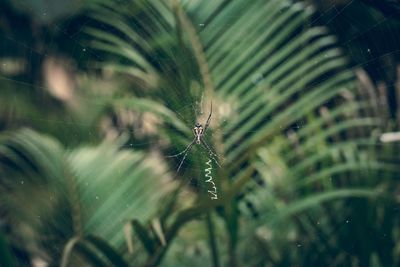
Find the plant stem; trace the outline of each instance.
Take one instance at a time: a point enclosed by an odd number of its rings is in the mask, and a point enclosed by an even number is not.
[[[74,234],[77,236],[81,236],[83,235],[83,231],[82,222],[80,202],[79,191],[75,178],[69,170],[69,166],[67,164],[64,168],[64,174],[66,178],[67,188],[69,196],[69,201],[71,206],[72,214],[73,226]]]
[[[236,265],[236,258],[235,251],[237,242],[238,230],[238,229],[237,206],[234,200],[231,200],[231,202],[226,204],[225,207],[225,213],[224,218],[226,222],[226,225],[229,237],[228,249],[229,257],[229,266],[231,267],[235,267]]]
[[[217,247],[216,238],[210,212],[207,212],[206,217],[206,223],[208,231],[210,248],[211,250],[212,262],[214,267],[218,267],[220,266],[219,262],[218,251]]]

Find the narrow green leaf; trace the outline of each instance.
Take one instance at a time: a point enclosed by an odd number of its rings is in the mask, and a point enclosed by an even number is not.
[[[142,244],[146,250],[150,255],[155,252],[155,250],[156,246],[154,242],[150,237],[145,227],[137,220],[133,220],[130,222],[132,225],[134,230]]]
[[[88,235],[90,236],[85,237],[85,241],[89,242],[92,245],[114,265],[112,266],[119,267],[127,267],[129,266],[125,261],[123,257],[113,248],[104,240],[100,238],[93,235]]]
[[[288,217],[292,216],[296,214],[312,208],[318,206],[324,202],[332,201],[334,200],[346,198],[369,198],[378,197],[379,193],[371,189],[338,189],[340,190],[329,191],[321,193],[317,193],[303,199],[297,200],[296,199],[293,203],[289,203],[286,207],[282,207],[278,212],[277,216],[273,218],[273,221],[277,223],[282,220]]]

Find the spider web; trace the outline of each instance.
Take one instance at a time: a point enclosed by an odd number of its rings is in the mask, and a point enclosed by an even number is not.
[[[354,31],[350,32],[342,42],[342,46],[347,47],[347,53],[354,59],[353,69],[364,68],[378,80],[383,80],[387,77],[386,70],[388,66],[396,70],[397,60],[385,61],[389,57],[398,58],[400,51],[400,36],[393,26],[393,21],[385,17],[374,24],[366,26],[355,18],[349,17],[346,10],[354,7],[354,0],[350,0],[344,6],[339,6],[332,2],[328,8],[316,17],[313,23],[318,24],[328,25],[333,34],[341,32],[341,24],[337,21],[346,21]],[[70,136],[74,136],[83,127],[91,128],[91,124],[79,123],[70,118],[57,119],[51,116],[40,118],[26,115],[22,116],[18,114],[18,106],[10,110],[1,110],[1,120],[18,117],[19,122],[5,126],[11,128],[24,125],[34,125],[44,121],[52,124],[56,127],[64,127]],[[55,44],[53,38],[46,44],[44,49],[40,51],[28,40],[19,40],[12,34],[7,34],[1,40],[1,49],[12,49],[9,47],[15,47],[25,55],[26,62],[21,65],[31,66],[35,65],[34,60],[35,55],[39,55],[46,59],[53,58],[49,53]],[[83,44],[78,35],[86,25],[84,21],[72,34],[67,32],[59,22],[51,25],[74,44],[72,56],[79,61],[76,63],[82,66],[89,67],[85,54],[88,54],[103,61],[102,57],[98,52]],[[0,82],[15,87],[29,98],[35,97],[32,88],[39,90],[47,90],[47,85],[33,85],[28,81],[9,75],[9,68],[18,68],[10,59],[2,57],[0,61]],[[195,145],[184,162],[181,173],[185,173],[186,168],[194,169],[196,173],[202,174],[198,179],[204,179],[204,170],[206,166],[204,160],[208,158],[207,153],[203,148]],[[182,105],[173,112],[192,129],[195,121],[188,121],[186,113],[191,109],[193,113],[208,114],[207,110],[202,107],[206,99],[182,99]],[[130,142],[124,147],[131,148],[139,148],[159,145],[159,141],[140,142]],[[383,37],[376,40],[366,37],[372,33],[380,33],[398,48],[388,46],[381,46],[379,42],[385,42]],[[74,62],[61,62],[64,68],[72,72],[77,71]],[[262,74],[254,73],[252,81],[256,84],[264,80]],[[356,50],[354,44],[365,41],[365,48]],[[223,128],[211,128],[209,135],[218,132],[223,132]],[[341,227],[345,227],[351,223],[351,216],[342,222]],[[303,127],[303,121],[292,127],[294,130]],[[93,99],[79,96],[80,100],[89,102]],[[203,154],[203,161],[196,160],[198,154]],[[180,156],[172,165],[177,167],[181,158]],[[186,183],[192,183],[194,178],[189,176]],[[390,89],[394,89],[395,83],[386,85]],[[48,10],[44,9],[41,15],[46,16]],[[18,30],[26,25],[18,25],[15,30]],[[68,21],[73,15],[69,16],[62,21]],[[85,135],[89,136],[93,134],[88,130]],[[208,27],[205,23],[199,27]],[[390,105],[396,105],[389,99]],[[302,244],[298,244],[295,248],[299,248]],[[213,164],[214,170],[218,169]],[[43,102],[47,97],[43,96]],[[200,107],[200,111],[194,111]],[[381,64],[384,60],[386,65]],[[170,172],[174,173],[175,168]],[[185,147],[184,142],[181,147]]]
[[[350,17],[346,14],[346,10],[354,5],[354,0],[350,0],[344,6],[339,6],[332,3],[311,22],[317,24],[329,25],[334,34],[340,30],[335,22],[342,20],[348,21],[348,24],[355,28],[360,29],[350,36],[342,44],[348,47],[348,52],[353,58],[357,58],[359,53],[364,56],[363,61],[359,62],[353,66],[353,70],[364,66],[382,77],[386,75],[384,66],[377,64],[380,60],[389,56],[399,54],[400,49],[394,49],[386,51],[379,51],[379,47],[373,42],[368,43],[366,49],[361,51],[354,51],[350,44],[360,41],[366,35],[371,32],[386,26],[395,38],[398,38],[398,34],[392,31],[388,24],[388,19],[384,17],[376,23],[367,27],[355,19]],[[53,24],[53,27],[59,31],[74,44],[73,52],[74,58],[78,58],[78,64],[89,67],[84,54],[89,54],[100,60],[104,60],[98,52],[83,44],[79,38],[79,34],[86,25],[84,21],[74,32],[70,33],[60,27],[61,22]],[[35,54],[42,56],[46,59],[51,59],[51,55],[47,52],[52,50],[55,40],[51,39],[43,51],[39,51],[27,41],[17,40],[13,35],[5,35],[3,42],[3,47],[11,47],[5,43],[12,44],[25,52],[28,60],[27,65],[33,65],[32,59]],[[29,87],[36,87],[41,90],[47,90],[46,86],[33,85],[29,82],[10,77],[4,70],[7,69],[9,62],[3,58],[2,67],[3,72],[0,77],[4,81],[6,81],[18,87],[28,87],[25,91],[28,97],[32,97]],[[174,111],[180,119],[184,121],[191,128],[194,123],[186,119],[188,110],[193,109],[199,106],[200,101],[203,105],[204,98],[196,99],[188,98],[182,100],[183,105]],[[68,126],[71,130],[73,136],[74,126],[84,126],[91,127],[82,123],[77,123],[72,120],[48,118],[38,118],[26,116],[24,120],[33,122],[44,121],[53,123],[58,126]],[[157,141],[148,141],[144,142],[136,142],[125,145],[128,147],[140,148],[149,145],[155,145]],[[251,77],[254,84],[261,83],[264,77],[260,73],[256,73]],[[73,63],[62,63],[66,70],[75,71],[76,69]],[[300,129],[305,123],[301,121],[292,126],[292,129]],[[93,100],[79,95],[80,100],[87,101]],[[43,17],[47,16],[47,10],[43,9],[41,13]],[[215,132],[223,132],[223,128],[211,129]],[[199,149],[195,147],[191,153],[199,153]],[[61,21],[67,21],[72,18],[72,14]],[[208,26],[201,22],[199,29]],[[398,44],[398,40],[394,38],[393,42]],[[192,166],[192,168],[198,168],[202,169],[203,167]],[[205,114],[204,110],[197,113]],[[188,165],[184,161],[184,167]],[[88,136],[93,133],[87,132]],[[26,9],[30,7],[25,5]],[[19,2],[23,5],[25,3]]]

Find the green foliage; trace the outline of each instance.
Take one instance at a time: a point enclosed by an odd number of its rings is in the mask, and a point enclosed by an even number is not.
[[[121,248],[125,242],[122,230],[124,223],[128,220],[136,217],[144,221],[148,219],[157,212],[157,203],[174,188],[173,183],[168,182],[165,172],[165,168],[153,158],[147,158],[143,153],[125,150],[121,150],[120,144],[105,142],[96,147],[82,147],[71,150],[64,150],[60,144],[50,137],[44,136],[30,130],[22,130],[13,134],[3,135],[0,147],[2,163],[2,178],[3,182],[1,198],[7,219],[12,222],[18,237],[28,243],[37,242],[43,239],[41,246],[55,255],[61,252],[57,245],[63,246],[68,239],[92,234],[103,238],[114,247]],[[105,250],[102,242],[95,238],[85,237],[86,242],[96,243],[101,251]],[[28,227],[33,231],[30,237],[22,231]],[[12,177],[24,177],[17,181],[13,181]],[[37,236],[49,237],[49,240]]]
[[[345,56],[325,28],[309,26],[313,9],[302,4],[279,0],[191,1],[175,1],[141,0],[123,2],[124,9],[119,1],[93,1],[89,4],[91,17],[103,27],[89,26],[84,31],[93,38],[92,46],[106,55],[106,60],[97,64],[101,69],[110,70],[118,77],[128,77],[130,89],[118,96],[103,101],[117,114],[120,109],[157,117],[156,131],[150,138],[157,146],[141,149],[122,149],[124,145],[140,138],[135,132],[111,142],[105,141],[95,146],[82,145],[75,148],[65,148],[52,138],[27,129],[3,135],[0,143],[1,175],[5,185],[0,188],[5,210],[15,229],[29,229],[32,235],[18,234],[55,257],[62,255],[61,265],[142,266],[228,265],[233,266],[329,266],[332,262],[340,266],[371,266],[375,265],[393,266],[399,261],[395,244],[398,220],[390,211],[394,204],[388,187],[396,173],[395,166],[380,159],[377,153],[377,137],[371,133],[380,131],[380,118],[368,112],[372,108],[371,100],[361,98],[356,89],[354,72],[349,70]],[[205,191],[183,195],[189,178],[202,179],[202,163],[206,158],[197,148],[190,152],[181,173],[173,173],[181,158],[169,160],[161,156],[181,151],[193,138],[189,128],[196,119],[191,103],[211,103],[215,106],[207,140],[220,155],[222,168],[213,171],[218,190],[218,200],[211,200]],[[367,229],[379,235],[381,222],[388,227],[386,239],[382,240],[377,236],[370,240],[363,236]],[[177,187],[168,174],[168,169],[182,185]],[[24,177],[25,188],[13,177]],[[38,242],[43,235],[54,239]],[[386,181],[379,181],[378,174],[387,177]],[[205,230],[200,222],[206,216]],[[30,202],[33,192],[38,195]]]
[[[13,267],[11,266],[16,266],[14,258],[12,255],[7,243],[3,235],[3,234],[0,233],[0,262],[1,266],[8,266]]]

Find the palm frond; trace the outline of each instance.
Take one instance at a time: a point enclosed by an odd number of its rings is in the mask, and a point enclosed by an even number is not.
[[[65,150],[61,145],[51,138],[26,129],[10,135],[3,135],[1,139],[1,157],[3,167],[1,193],[5,214],[15,222],[30,228],[35,236],[45,240],[49,237],[58,239],[42,242],[46,249],[53,249],[50,244],[63,244],[69,239],[75,236],[94,234],[108,241],[113,247],[122,248],[125,243],[122,228],[126,221],[135,218],[145,221],[155,214],[157,210],[157,204],[174,188],[174,184],[168,178],[165,167],[154,159],[147,158],[143,153],[125,150],[121,150],[119,144],[104,143],[97,147],[83,147],[72,150]],[[10,173],[17,173],[24,178],[24,182],[12,180],[7,178]],[[39,188],[35,191],[37,196],[30,194],[24,196],[24,192],[29,193],[34,188]],[[28,179],[33,174],[41,179]],[[35,228],[33,222],[39,223]],[[20,201],[23,196],[26,201]]]
[[[241,217],[238,212],[246,201],[236,200],[239,195],[258,201],[258,207],[266,214],[289,222],[290,228],[305,237],[307,233],[321,231],[319,226],[310,226],[310,218],[316,213],[326,220],[326,229],[335,229],[334,225],[346,215],[335,217],[331,213],[341,209],[348,200],[356,197],[369,199],[377,193],[370,188],[360,188],[360,180],[376,171],[393,172],[393,166],[381,161],[369,152],[378,144],[370,132],[380,128],[380,120],[373,114],[367,112],[372,103],[360,99],[355,89],[355,72],[348,68],[347,58],[337,46],[336,39],[324,28],[311,26],[312,8],[302,3],[275,0],[195,1],[178,1],[140,0],[127,3],[123,11],[117,2],[98,1],[91,6],[92,18],[101,24],[103,28],[88,27],[85,32],[93,38],[92,46],[105,54],[107,59],[100,64],[132,78],[132,88],[127,99],[117,99],[112,105],[156,114],[161,120],[158,138],[168,140],[172,150],[178,150],[190,137],[186,122],[195,121],[193,107],[203,94],[206,102],[222,107],[213,118],[210,131],[211,143],[223,159],[222,168],[217,172],[219,191],[223,195],[218,201],[213,202],[199,195],[199,203],[180,212],[178,207],[170,218],[162,221],[166,244],[150,245],[145,248],[150,254],[147,264],[158,265],[181,228],[200,214],[216,209],[226,224],[229,263],[234,264]],[[149,203],[162,197],[155,188],[163,187],[165,169],[155,173],[150,168],[158,163],[147,164],[143,152],[121,151],[118,146],[106,143],[94,148],[86,147],[62,152],[63,158],[53,163],[63,168],[62,173],[59,168],[47,170],[68,183],[73,233],[99,233],[115,247],[120,247],[123,242],[122,226],[123,220],[133,214],[133,219],[141,218],[139,234],[144,243],[152,239],[150,229],[142,225],[155,211]],[[177,176],[200,176],[190,154],[188,168]],[[252,179],[265,186],[244,195],[247,187],[255,187]],[[38,152],[38,161],[34,166],[42,166],[45,157]],[[281,254],[279,260],[271,256],[272,261],[284,260],[286,255]],[[313,240],[309,240],[308,253],[313,247]],[[246,230],[255,232],[257,225]],[[24,161],[14,154],[14,160]],[[11,156],[4,145],[5,155]],[[338,237],[333,243],[342,244]],[[294,253],[289,256],[295,258],[298,254]],[[204,156],[196,154],[201,161]]]

